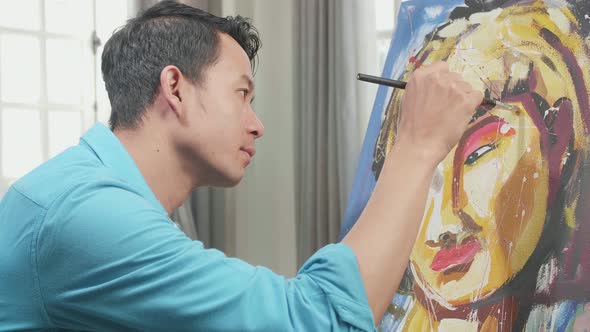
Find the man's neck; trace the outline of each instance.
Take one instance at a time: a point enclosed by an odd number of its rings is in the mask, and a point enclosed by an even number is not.
[[[184,202],[194,187],[194,184],[190,177],[181,167],[181,163],[166,136],[158,133],[166,132],[160,128],[156,128],[149,121],[145,121],[139,128],[130,130],[125,129],[119,130],[115,130],[114,133],[118,138],[131,156],[148,185],[169,215]]]

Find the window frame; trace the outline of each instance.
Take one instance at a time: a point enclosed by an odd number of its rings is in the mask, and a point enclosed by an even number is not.
[[[46,15],[47,11],[46,0],[33,0],[38,3],[39,11],[39,27],[34,29],[11,27],[0,22],[0,37],[6,35],[20,36],[37,39],[39,43],[40,93],[38,102],[19,102],[7,101],[2,95],[3,88],[0,81],[0,129],[5,123],[5,109],[21,109],[38,111],[40,119],[40,133],[41,163],[47,161],[51,156],[50,138],[52,133],[50,127],[50,113],[55,112],[75,112],[80,115],[80,135],[99,121],[99,112],[107,112],[99,108],[109,106],[108,99],[104,101],[100,89],[105,89],[101,79],[100,68],[100,51],[104,43],[110,36],[98,36],[97,32],[100,25],[101,21],[98,17],[97,2],[102,0],[89,0],[89,4],[92,18],[91,30],[89,35],[76,33],[76,27],[72,27],[72,33],[59,33],[47,31]],[[84,55],[80,65],[83,70],[81,75],[80,100],[76,103],[66,104],[49,101],[48,78],[48,49],[47,45],[49,40],[55,40],[79,43],[80,47]],[[4,137],[0,134],[0,197],[4,196],[3,191],[22,175],[14,176],[6,174],[3,160],[5,153],[2,148],[4,143]],[[127,12],[123,15],[128,19],[134,14],[139,6],[138,0],[125,0],[127,4]],[[4,45],[0,44],[0,57]],[[23,174],[31,170],[23,170]],[[85,44],[89,50],[85,50]]]

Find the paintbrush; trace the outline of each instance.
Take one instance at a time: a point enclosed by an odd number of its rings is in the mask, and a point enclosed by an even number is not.
[[[400,89],[405,89],[407,84],[406,82],[368,75],[359,73],[356,78],[361,81],[383,85]],[[484,98],[481,105],[484,106],[499,107],[504,109],[514,111],[518,109],[515,106],[504,103],[496,99],[492,99]]]

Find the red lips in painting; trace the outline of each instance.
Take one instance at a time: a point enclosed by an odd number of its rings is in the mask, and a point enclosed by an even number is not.
[[[431,269],[437,272],[444,272],[459,266],[471,263],[477,253],[481,248],[481,244],[479,240],[475,238],[472,238],[457,245],[453,245],[449,247],[443,247],[435,256],[430,266]]]

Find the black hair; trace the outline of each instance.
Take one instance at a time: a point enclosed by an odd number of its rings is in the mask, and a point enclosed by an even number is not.
[[[115,32],[105,45],[102,55],[102,73],[111,106],[110,126],[112,130],[119,128],[136,128],[141,122],[145,109],[153,103],[160,84],[160,74],[163,68],[169,65],[177,66],[183,74],[193,83],[202,83],[202,73],[219,58],[219,33],[226,33],[239,43],[249,58],[254,70],[256,57],[261,44],[257,30],[248,19],[240,16],[222,18],[196,8],[171,1],[162,1],[141,13]]]

